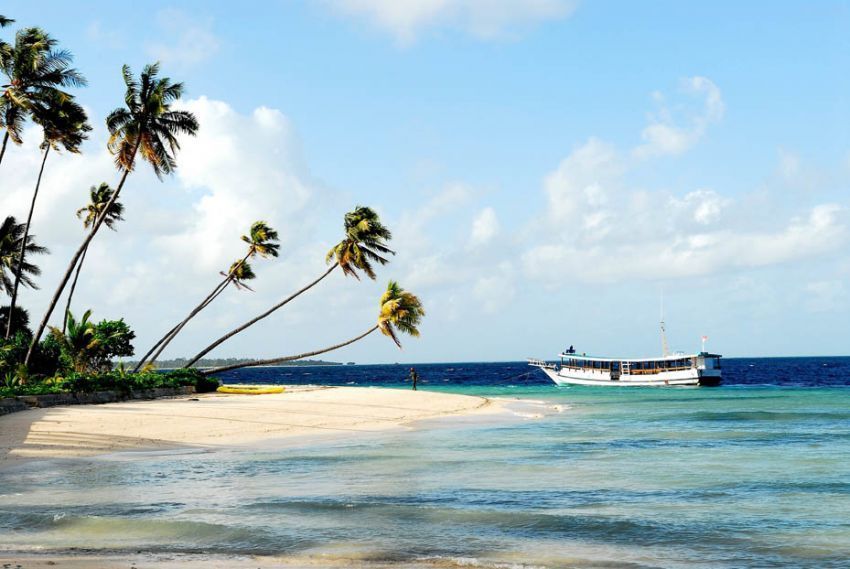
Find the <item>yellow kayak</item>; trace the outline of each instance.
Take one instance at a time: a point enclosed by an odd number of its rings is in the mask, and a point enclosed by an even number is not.
[[[285,388],[282,386],[258,385],[222,385],[216,389],[217,393],[259,395],[262,394],[276,394],[284,392]]]

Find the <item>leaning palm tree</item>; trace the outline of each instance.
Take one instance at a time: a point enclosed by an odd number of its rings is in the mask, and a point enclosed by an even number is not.
[[[189,367],[219,345],[270,315],[319,283],[338,267],[342,268],[344,275],[351,275],[359,279],[357,271],[362,271],[372,279],[376,277],[371,262],[377,262],[383,266],[389,260],[381,255],[394,254],[385,244],[392,236],[390,230],[383,225],[375,212],[368,207],[358,206],[344,216],[344,239],[330,250],[325,258],[330,267],[316,279],[262,313],[220,337],[193,357],[184,367]]]
[[[90,195],[90,201],[88,205],[77,210],[76,214],[83,222],[84,229],[88,229],[94,225],[97,219],[107,206],[114,192],[106,183],[102,183],[98,186],[91,186],[89,191]],[[67,300],[62,330],[64,334],[73,296],[88,249],[87,246],[78,262]],[[118,221],[123,220],[122,216],[124,207],[120,202],[114,201],[109,209],[103,222],[105,226],[114,231]]]
[[[261,360],[257,360],[204,370],[200,373],[208,375],[246,367],[251,367],[263,365],[272,365],[297,360],[322,354],[347,346],[362,339],[378,330],[386,336],[392,339],[397,346],[401,348],[399,334],[403,333],[417,338],[420,334],[418,327],[425,315],[425,311],[419,298],[413,294],[403,289],[395,281],[390,281],[386,290],[380,300],[380,310],[376,324],[363,333],[347,341],[325,348],[295,355]]]
[[[242,259],[233,263],[227,273],[220,273],[225,277],[183,320],[168,331],[139,361],[133,372],[137,371],[146,363],[153,364],[162,352],[187,324],[193,318],[215,300],[231,282],[238,286],[240,280],[249,280],[245,277],[249,271],[251,279],[255,276],[249,265],[246,272],[243,268],[249,259],[258,256],[266,258],[271,257],[277,257],[279,253],[278,233],[264,221],[253,222],[248,235],[241,236],[242,241],[248,244],[247,252]]]
[[[24,224],[19,224],[13,216],[7,216],[0,226],[0,288],[11,297],[14,287],[13,275],[20,273],[22,283],[29,288],[38,289],[31,277],[40,276],[40,269],[35,265],[25,260],[21,260],[21,246],[25,245],[25,251],[27,255],[48,253],[47,248],[35,244],[35,235],[28,235],[24,239]]]
[[[47,158],[51,149],[58,151],[62,148],[71,153],[79,153],[80,144],[88,137],[87,133],[92,130],[87,121],[87,115],[83,108],[69,96],[58,93],[51,93],[49,99],[36,101],[32,111],[34,121],[43,128],[43,140],[40,146],[43,151],[43,157],[32,198],[24,231],[24,237],[28,236],[34,211]],[[20,273],[16,273],[10,305],[14,309],[17,299],[18,288],[20,280]],[[13,320],[9,319],[5,332],[5,339],[10,338]],[[23,261],[25,254],[23,240],[20,254]]]
[[[69,67],[73,56],[69,51],[56,49],[58,42],[48,34],[39,28],[27,28],[17,32],[14,45],[3,43],[0,47],[0,72],[6,76],[6,82],[0,88],[0,125],[5,131],[0,152],[0,163],[2,161],[9,139],[18,144],[22,144],[21,135],[24,123],[27,117],[31,116],[39,101],[50,101],[63,97],[71,97],[62,88],[85,85],[87,80],[76,70]]]
[[[104,222],[113,204],[117,200],[129,174],[133,170],[138,153],[149,164],[160,179],[163,174],[170,174],[176,167],[175,155],[180,147],[176,137],[180,134],[194,135],[199,127],[194,115],[187,111],[171,109],[172,105],[183,95],[183,83],[172,83],[168,77],[160,78],[158,63],[144,67],[139,80],[135,79],[128,65],[123,66],[123,76],[126,87],[125,102],[127,107],[114,110],[107,118],[107,126],[110,133],[108,147],[115,157],[115,163],[122,176],[113,194],[72,258],[33,337],[25,360],[27,364],[68,281],[81,256]]]

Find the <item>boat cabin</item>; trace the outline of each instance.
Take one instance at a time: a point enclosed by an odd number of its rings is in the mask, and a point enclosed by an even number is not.
[[[585,354],[576,354],[568,352],[560,353],[561,363],[561,369],[590,372],[596,371],[605,373],[609,373],[613,376],[626,375],[652,375],[665,372],[680,371],[692,369],[709,369],[720,370],[720,355],[703,352],[691,355],[677,354],[653,358],[618,359],[589,356]]]

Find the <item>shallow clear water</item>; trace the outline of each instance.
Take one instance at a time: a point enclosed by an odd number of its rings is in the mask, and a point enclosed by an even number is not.
[[[850,544],[850,358],[734,361],[726,362],[724,388],[555,388],[519,364],[459,364],[418,366],[425,388],[530,400],[513,406],[512,416],[432,421],[416,429],[307,445],[215,452],[128,453],[95,460],[39,462],[0,470],[0,551],[62,551],[73,548],[127,552],[261,553],[299,558],[320,555],[329,560],[393,561],[406,566],[447,565],[581,567],[848,567]],[[399,385],[406,369],[398,366],[347,366],[343,368],[266,369],[242,373],[246,381]]]

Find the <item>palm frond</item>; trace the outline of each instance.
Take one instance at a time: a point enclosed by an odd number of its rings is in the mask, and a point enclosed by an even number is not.
[[[136,149],[143,160],[147,161],[159,178],[172,173],[177,166],[175,156],[181,147],[177,135],[194,135],[198,128],[198,121],[189,111],[172,110],[170,105],[182,96],[183,86],[179,83],[172,83],[168,77],[159,77],[159,63],[144,66],[138,80],[126,64],[122,70],[126,87],[125,98],[125,109],[118,109],[112,112],[106,120],[111,135],[107,146],[115,158],[116,166],[120,169],[129,170],[133,168]]]
[[[401,348],[398,332],[404,333],[413,337],[419,337],[420,333],[418,327],[425,315],[425,310],[419,298],[401,287],[394,281],[390,281],[380,300],[380,307],[378,319],[378,326],[382,333],[392,339],[397,346]]]

